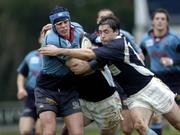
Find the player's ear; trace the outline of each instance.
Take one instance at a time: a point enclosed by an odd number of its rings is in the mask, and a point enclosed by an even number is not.
[[[119,29],[115,30],[115,32],[118,36],[119,34],[119,30],[117,30]]]

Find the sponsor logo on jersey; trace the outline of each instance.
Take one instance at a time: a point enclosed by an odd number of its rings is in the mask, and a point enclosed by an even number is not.
[[[109,65],[109,68],[113,76],[115,76],[121,73],[121,72],[114,64],[110,64],[112,65]]]
[[[40,61],[39,57],[35,56],[30,59],[30,64],[38,64]]]
[[[154,41],[151,39],[147,40],[145,43],[147,48],[148,47],[153,46],[154,45]]]

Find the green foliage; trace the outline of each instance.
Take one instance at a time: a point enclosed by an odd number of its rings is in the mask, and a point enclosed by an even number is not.
[[[168,129],[164,129],[163,134],[164,135],[179,135],[179,132],[174,130],[175,129],[171,129],[167,128]],[[87,130],[85,133],[85,135],[99,135],[99,132],[96,130]],[[12,132],[14,133],[3,133],[1,134],[0,132],[0,135],[18,135],[18,133],[16,132]],[[137,132],[133,132],[133,134],[131,135],[138,135],[138,133]],[[121,131],[120,134],[120,135],[124,135]],[[58,132],[57,134],[59,134]]]

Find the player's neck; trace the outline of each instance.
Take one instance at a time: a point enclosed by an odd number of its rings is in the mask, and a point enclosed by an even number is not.
[[[167,29],[159,30],[154,29],[154,36],[156,37],[160,37],[164,36],[167,32],[168,30]]]

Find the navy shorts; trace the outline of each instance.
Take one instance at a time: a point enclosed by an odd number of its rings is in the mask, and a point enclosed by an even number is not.
[[[32,94],[28,95],[29,96],[25,99],[24,103],[24,106],[22,111],[20,115],[22,117],[31,117],[36,120],[38,116],[37,117],[37,113],[35,103],[35,99],[34,94]]]
[[[79,97],[77,91],[73,88],[61,91],[61,90],[56,91],[44,89],[37,87],[35,90],[35,98],[36,100],[35,104],[37,108],[38,116],[41,112],[48,111],[52,111],[56,113],[57,117],[64,117],[77,112],[81,112],[79,101]]]

